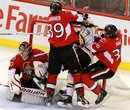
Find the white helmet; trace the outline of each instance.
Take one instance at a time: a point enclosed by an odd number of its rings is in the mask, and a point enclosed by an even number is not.
[[[94,24],[94,22],[92,18],[90,17],[89,16],[87,20],[88,24]]]

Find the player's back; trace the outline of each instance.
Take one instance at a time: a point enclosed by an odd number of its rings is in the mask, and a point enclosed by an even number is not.
[[[70,22],[76,21],[78,18],[78,16],[77,15],[73,15],[71,12],[67,11],[61,11],[61,12],[55,15],[50,14],[48,18],[48,22],[50,27],[49,26],[51,37],[50,35],[49,41],[52,45],[57,47],[62,46],[69,45],[73,43],[74,42],[78,41],[78,37],[75,32],[73,27],[71,26]]]

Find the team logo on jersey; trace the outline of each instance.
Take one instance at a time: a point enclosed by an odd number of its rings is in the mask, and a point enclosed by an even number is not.
[[[32,76],[34,72],[33,66],[32,68],[29,64],[29,62],[25,62],[23,65],[24,73],[25,74],[29,76]]]

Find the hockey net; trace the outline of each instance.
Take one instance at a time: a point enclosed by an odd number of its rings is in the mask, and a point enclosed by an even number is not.
[[[100,85],[107,90],[110,94],[114,95],[127,96],[127,97],[130,96],[130,86],[129,81],[126,81],[130,79],[130,74],[127,73],[129,72],[125,72],[121,70],[118,70],[113,78],[107,80],[103,80],[99,81]],[[34,48],[38,48],[44,50],[42,51],[48,52],[49,50],[49,46],[48,39],[49,35],[48,30],[48,25],[47,21],[34,21],[32,24],[31,30],[32,32],[30,33],[35,33],[30,35],[30,39],[29,40],[31,44],[32,44]],[[62,75],[59,75],[59,79],[65,82],[66,83],[67,72],[66,71],[63,73],[60,74]],[[98,34],[102,33],[102,29],[100,28],[98,28]],[[75,26],[75,29],[77,32],[80,28],[81,27]]]

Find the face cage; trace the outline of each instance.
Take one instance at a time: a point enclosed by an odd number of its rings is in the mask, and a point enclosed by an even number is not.
[[[30,46],[23,48],[19,49],[20,55],[23,57],[21,58],[28,59],[32,51],[32,50],[31,46]]]

